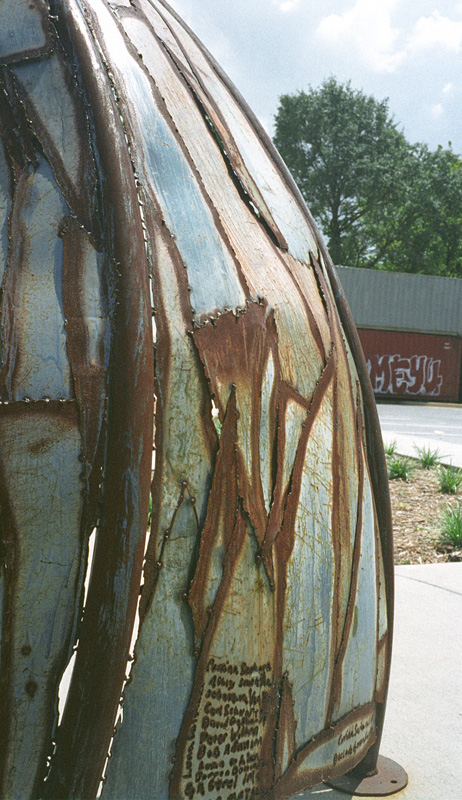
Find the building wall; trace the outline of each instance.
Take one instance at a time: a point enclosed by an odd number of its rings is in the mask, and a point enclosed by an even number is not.
[[[410,399],[439,400],[449,402],[462,402],[461,372],[462,368],[462,279],[343,267],[338,267],[337,271],[358,329],[368,365],[373,389],[377,397],[406,397]]]
[[[459,398],[462,352],[462,339],[448,336],[416,333],[360,329],[359,334],[364,351],[374,393],[378,397],[406,397],[413,399],[439,400],[449,402],[457,402]]]

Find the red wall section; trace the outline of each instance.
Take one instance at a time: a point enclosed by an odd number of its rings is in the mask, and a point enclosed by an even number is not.
[[[405,397],[416,399],[443,400],[456,403],[459,399],[462,352],[462,339],[454,337],[438,335],[377,330],[361,329],[359,333],[370,375],[374,394],[379,397]]]

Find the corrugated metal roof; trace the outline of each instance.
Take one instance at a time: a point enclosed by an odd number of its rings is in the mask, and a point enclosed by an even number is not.
[[[347,267],[337,267],[337,271],[357,326],[378,329],[429,332],[449,335],[462,336],[462,279],[426,275]]]

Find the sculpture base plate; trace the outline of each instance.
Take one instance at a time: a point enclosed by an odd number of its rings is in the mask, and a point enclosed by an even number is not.
[[[377,770],[373,775],[365,776],[354,775],[354,771],[325,782],[329,786],[340,791],[353,795],[365,797],[381,797],[394,794],[402,790],[408,784],[408,776],[404,769],[394,761],[379,755],[377,763]]]

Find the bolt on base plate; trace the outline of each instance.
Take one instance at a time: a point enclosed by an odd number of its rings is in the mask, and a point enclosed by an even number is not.
[[[353,771],[325,782],[327,785],[333,788],[346,793],[358,796],[367,797],[381,797],[394,794],[402,790],[408,784],[408,776],[404,769],[394,761],[379,755],[377,762],[377,771],[373,774],[365,777],[359,775],[355,775]]]

